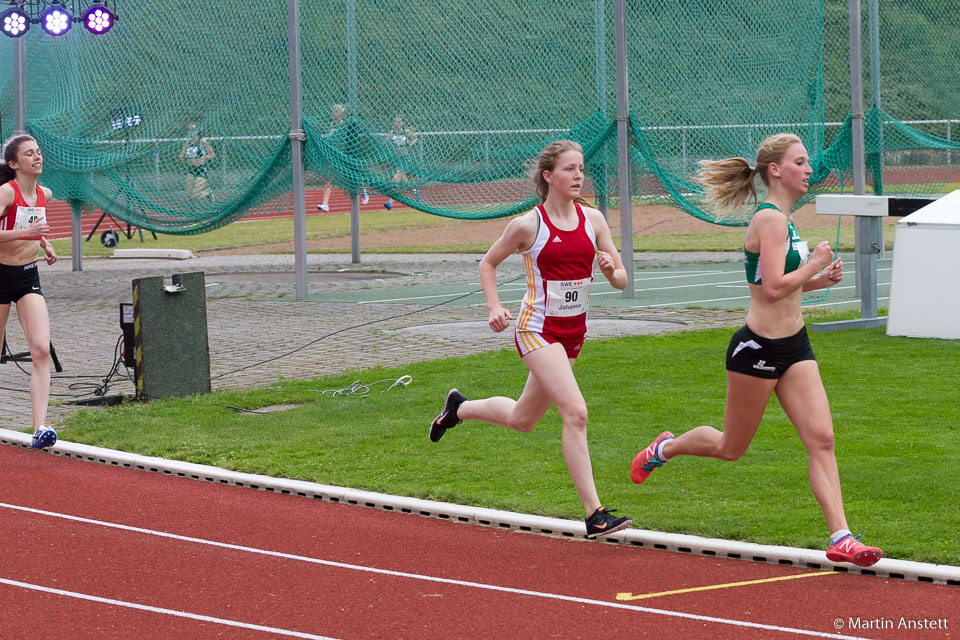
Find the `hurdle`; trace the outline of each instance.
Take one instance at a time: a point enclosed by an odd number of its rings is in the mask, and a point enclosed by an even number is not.
[[[894,196],[824,194],[815,197],[816,215],[853,215],[855,220],[855,262],[857,291],[861,302],[861,319],[815,323],[810,326],[813,332],[829,332],[887,326],[887,317],[878,316],[877,295],[877,281],[878,259],[884,246],[883,233],[883,217],[904,217],[933,202],[937,198],[900,197]]]

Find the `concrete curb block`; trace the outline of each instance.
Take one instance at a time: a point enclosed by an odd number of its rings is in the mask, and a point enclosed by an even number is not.
[[[192,251],[185,249],[115,249],[112,256],[114,258],[162,259],[173,259],[180,260],[189,259],[194,257]]]
[[[45,452],[70,458],[194,479],[334,502],[509,529],[577,538],[585,538],[585,525],[581,522],[371,492],[315,483],[231,471],[211,466],[170,460],[62,441]],[[960,586],[960,567],[890,559],[885,558],[869,569],[827,561],[824,551],[759,544],[637,529],[628,529],[603,538],[600,541],[678,552],[791,566],[853,573]],[[0,444],[29,447],[31,435],[0,428]]]

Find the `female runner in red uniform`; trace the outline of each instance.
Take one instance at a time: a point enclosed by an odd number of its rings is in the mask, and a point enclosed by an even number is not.
[[[624,289],[628,278],[602,213],[586,206],[580,195],[584,179],[583,149],[576,142],[561,140],[550,144],[539,154],[533,180],[542,204],[511,221],[480,263],[480,280],[489,311],[489,327],[499,333],[508,327],[513,316],[500,304],[496,284],[496,267],[517,249],[524,259],[528,287],[515,326],[515,345],[530,373],[518,401],[503,396],[469,401],[456,388],[448,392],[443,410],[430,426],[430,440],[437,443],[446,430],[467,419],[503,425],[521,432],[529,432],[552,405],[556,405],[563,421],[562,444],[565,461],[586,512],[587,537],[595,538],[629,527],[630,517],[616,517],[602,507],[595,488],[586,434],[587,407],[572,370],[585,338],[590,283],[593,278],[595,259],[603,275],[615,288]]]
[[[3,147],[0,168],[0,345],[12,303],[16,304],[17,315],[27,339],[33,365],[30,384],[30,391],[34,432],[32,448],[46,448],[56,443],[56,431],[45,426],[50,386],[50,329],[47,308],[41,289],[37,264],[38,251],[43,248],[45,261],[51,265],[57,261],[57,256],[45,235],[51,231],[46,221],[46,200],[52,196],[50,190],[36,184],[42,169],[42,155],[37,143],[31,136],[21,135],[9,140]]]

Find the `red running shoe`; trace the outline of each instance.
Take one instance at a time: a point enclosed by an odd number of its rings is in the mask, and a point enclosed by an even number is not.
[[[634,483],[639,484],[643,483],[654,469],[663,465],[665,461],[661,460],[655,456],[656,447],[662,440],[675,438],[670,431],[665,431],[658,436],[649,446],[638,453],[634,459],[631,466],[631,478]]]
[[[860,536],[854,537],[848,533],[835,544],[830,545],[826,553],[827,559],[833,562],[840,562],[851,563],[861,567],[870,567],[879,561],[884,554],[880,548],[867,546],[858,541]]]

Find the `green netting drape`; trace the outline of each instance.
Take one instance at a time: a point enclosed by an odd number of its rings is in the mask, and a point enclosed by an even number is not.
[[[570,136],[585,146],[589,196],[617,207],[614,0],[461,0],[439,3],[404,3],[385,0],[300,0],[300,26],[307,189],[317,189],[328,181],[349,192],[369,189],[431,214],[472,219],[508,216],[527,209],[535,200],[527,174],[534,156],[551,140]],[[27,35],[28,128],[46,152],[44,182],[60,198],[103,210],[143,228],[170,233],[198,233],[247,217],[291,208],[289,74],[286,3],[154,1],[122,4],[120,21],[108,35],[96,37],[79,28],[55,39],[34,28]],[[783,130],[799,134],[812,155],[817,183],[809,195],[850,185],[848,18],[845,0],[785,0],[781,2],[627,0],[632,192],[635,203],[668,203],[704,220],[726,225],[744,225],[751,211],[719,212],[704,205],[694,176],[699,160],[737,155],[752,159],[761,138]],[[960,184],[958,65],[960,29],[948,0],[863,0],[868,184],[879,193],[940,193]],[[4,136],[13,130],[12,73],[0,78],[0,112]],[[12,68],[13,42],[0,38],[0,62]]]

